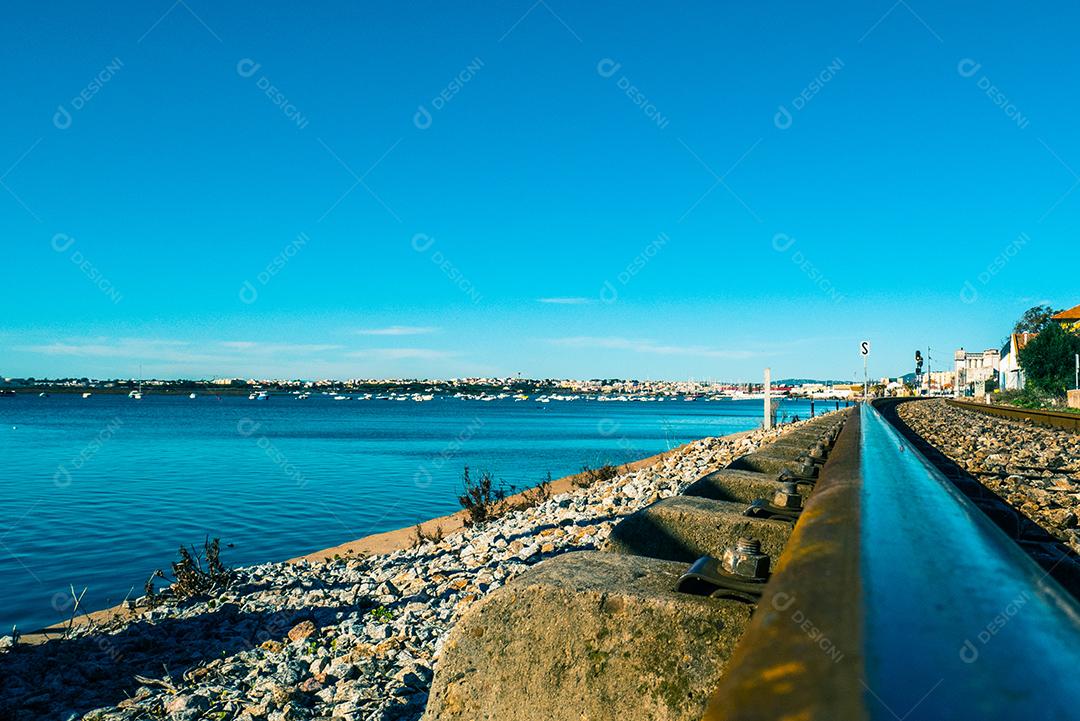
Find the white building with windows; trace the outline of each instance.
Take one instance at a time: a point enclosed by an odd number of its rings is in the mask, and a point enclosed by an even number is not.
[[[997,349],[987,349],[980,352],[968,352],[961,348],[954,353],[955,371],[954,396],[970,395],[981,396],[986,393],[986,381],[997,381],[1001,360],[1001,352]]]

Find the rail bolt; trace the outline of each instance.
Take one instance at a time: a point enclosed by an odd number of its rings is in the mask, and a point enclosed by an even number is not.
[[[819,459],[824,458],[825,454],[825,448],[824,444],[819,442],[809,452],[809,456],[812,458]]]
[[[782,482],[780,487],[775,493],[773,499],[773,505],[781,508],[798,510],[802,508],[802,498],[797,489],[797,484],[793,482]]]
[[[748,538],[738,538],[735,546],[726,548],[722,553],[721,564],[725,571],[739,577],[754,580],[763,580],[768,577],[770,566],[770,560],[768,555],[761,552],[760,540]]]

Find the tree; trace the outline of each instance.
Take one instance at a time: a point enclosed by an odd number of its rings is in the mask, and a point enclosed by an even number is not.
[[[1026,382],[1036,389],[1055,396],[1063,396],[1073,382],[1075,357],[1080,351],[1080,336],[1064,329],[1056,323],[1050,323],[1020,351],[1020,361],[1026,375]]]
[[[1014,333],[1039,333],[1052,323],[1051,316],[1058,312],[1048,305],[1043,304],[1029,308],[1016,323],[1013,330]]]

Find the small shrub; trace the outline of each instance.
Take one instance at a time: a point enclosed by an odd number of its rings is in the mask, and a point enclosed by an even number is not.
[[[390,622],[393,618],[393,612],[385,606],[380,606],[369,612],[373,619],[383,622]]]
[[[506,500],[507,493],[505,489],[495,487],[493,477],[486,471],[481,473],[479,479],[473,480],[470,474],[469,467],[465,466],[463,476],[463,483],[464,493],[458,496],[459,503],[466,512],[466,518],[464,523],[466,527],[480,526],[501,516],[508,510]]]
[[[205,539],[202,553],[193,546],[190,551],[184,546],[179,547],[179,560],[171,564],[173,579],[168,591],[169,597],[177,601],[196,598],[211,597],[228,588],[234,577],[233,572],[224,565],[220,558],[220,539]],[[164,599],[164,594],[157,593],[154,589],[154,578],[168,579],[163,571],[158,568],[145,583],[146,596],[151,605],[159,605]]]
[[[425,532],[421,523],[417,523],[414,529],[412,540],[412,545],[416,547],[420,546],[427,542],[438,543],[442,541],[445,536],[444,531],[441,525],[436,525],[434,531],[430,532]]]
[[[607,463],[597,469],[593,469],[586,464],[582,468],[581,472],[574,480],[574,485],[580,488],[587,488],[598,482],[606,481],[616,477],[619,473],[619,468],[609,463]]]
[[[523,492],[519,501],[514,507],[518,509],[526,509],[534,507],[546,502],[552,498],[552,480],[550,471],[546,474],[546,478],[536,486]]]
[[[1023,390],[1009,390],[1003,391],[994,397],[996,402],[1031,409],[1052,408],[1055,404],[1055,399],[1050,395],[1039,391],[1031,385],[1027,385]]]

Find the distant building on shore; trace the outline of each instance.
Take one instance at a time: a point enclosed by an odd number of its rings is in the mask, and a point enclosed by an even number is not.
[[[1039,334],[1036,333],[1012,333],[1009,340],[1001,350],[1001,360],[999,366],[999,385],[1002,390],[1023,390],[1025,383],[1025,379],[1019,356],[1021,350]]]
[[[985,394],[987,381],[997,381],[1001,359],[1001,352],[997,349],[987,349],[980,352],[968,352],[961,348],[954,352],[955,371],[954,396],[968,395],[981,396]]]
[[[933,371],[924,375],[924,389],[931,395],[941,395],[948,392],[952,392],[955,386],[956,373],[954,369],[945,371]]]

